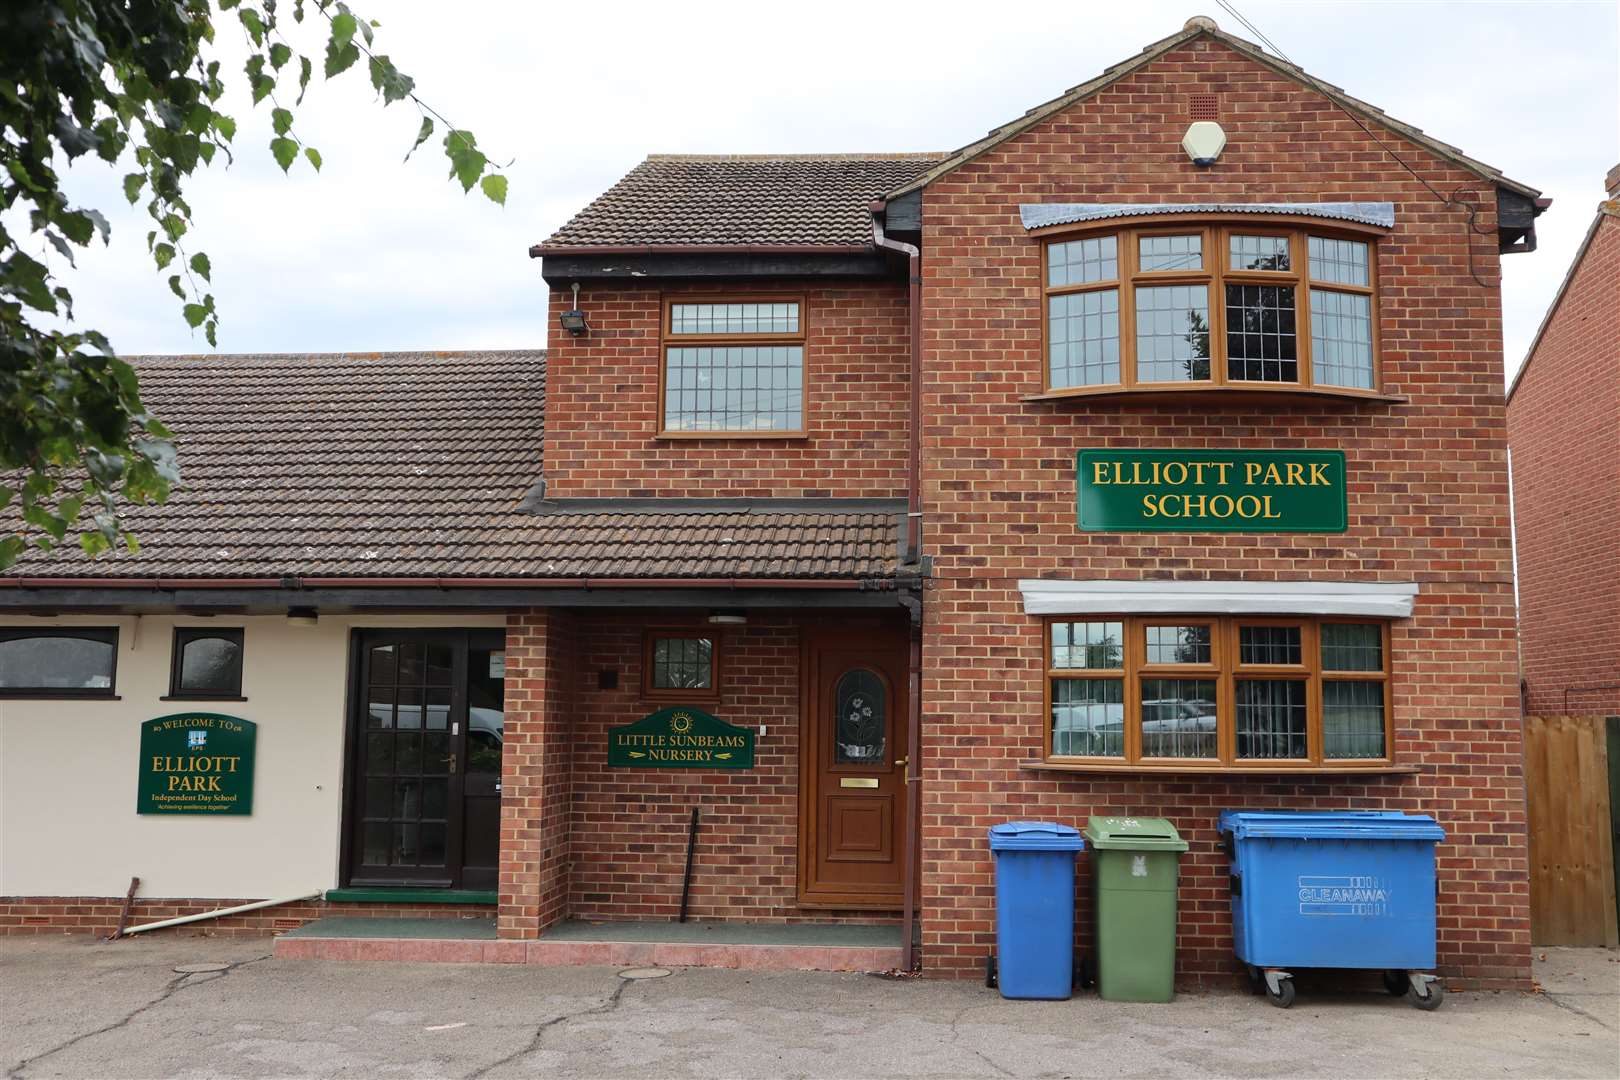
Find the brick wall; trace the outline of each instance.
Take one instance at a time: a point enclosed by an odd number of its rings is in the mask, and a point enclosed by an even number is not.
[[[1532,354],[1507,409],[1513,468],[1522,674],[1528,685],[1528,709],[1536,715],[1620,713],[1620,656],[1620,202],[1610,202],[1597,219],[1596,230]]]
[[[1186,45],[939,180],[924,196],[924,498],[937,578],[925,604],[923,958],[928,974],[973,978],[993,945],[993,885],[984,829],[1000,819],[1038,817],[1081,823],[1094,812],[1170,816],[1193,845],[1185,861],[1177,964],[1183,980],[1226,979],[1233,968],[1224,859],[1213,830],[1222,808],[1307,807],[1416,809],[1436,815],[1450,834],[1441,849],[1440,970],[1468,982],[1525,985],[1529,974],[1528,893],[1508,522],[1498,276],[1491,187],[1446,161],[1382,132],[1441,191],[1471,193],[1481,208],[1472,245],[1464,213],[1444,208],[1326,99],[1204,38]],[[1393,630],[1395,756],[1421,770],[1416,776],[1299,779],[1050,775],[1017,767],[1042,753],[1041,624],[1022,612],[1017,578],[1045,577],[1418,580],[1417,612]],[[1369,200],[1396,202],[1397,228],[1378,248],[1385,387],[1410,403],[1328,405],[1283,397],[1268,405],[1021,401],[1042,389],[1040,248],[1018,224],[1019,202],[1066,201]],[[1344,535],[1109,535],[1076,531],[1074,452],[1083,447],[1342,448],[1347,455],[1351,527]],[[1216,93],[1230,144],[1215,168],[1195,169],[1179,148],[1191,93]]]
[[[644,700],[641,691],[642,630],[649,625],[671,625],[670,612],[651,616],[599,616],[580,619],[581,679],[576,718],[572,824],[574,838],[570,896],[571,915],[591,919],[672,919],[678,915],[692,807],[701,810],[689,911],[692,918],[765,922],[892,922],[883,914],[819,911],[795,906],[799,801],[800,631],[803,620],[785,615],[753,614],[746,626],[705,627],[720,636],[722,651],[721,701],[700,706],[730,723],[767,730],[756,742],[756,767],[748,771],[606,768],[607,728],[633,722],[668,703]],[[607,668],[618,672],[618,688],[599,690],[597,673]],[[673,622],[704,626],[702,612]]]
[[[784,281],[770,290],[804,295],[809,406],[806,439],[657,439],[660,299],[667,294],[714,294],[718,287],[660,289],[643,285],[590,284],[579,296],[592,328],[588,336],[550,335],[545,470],[551,497],[897,497],[905,494],[908,346],[905,286],[899,283],[835,285]],[[552,311],[565,310],[572,297],[559,291],[552,295]],[[760,293],[757,282],[738,291]]]
[[[386,918],[490,918],[496,910],[488,905],[332,903],[318,900],[296,902],[157,931],[150,933],[209,936],[259,937],[298,927],[303,923],[327,916]],[[123,903],[122,897],[0,897],[0,936],[34,936],[52,934],[85,934],[106,937],[116,929]],[[131,908],[130,925],[137,925],[254,902],[256,898],[230,899],[136,898]]]

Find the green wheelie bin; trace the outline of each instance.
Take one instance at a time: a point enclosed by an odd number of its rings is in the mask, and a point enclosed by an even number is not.
[[[1092,851],[1093,910],[1096,914],[1095,947],[1099,996],[1110,1001],[1169,1002],[1173,998],[1176,928],[1176,902],[1179,856],[1189,848],[1170,821],[1161,818],[1091,817],[1083,833]]]

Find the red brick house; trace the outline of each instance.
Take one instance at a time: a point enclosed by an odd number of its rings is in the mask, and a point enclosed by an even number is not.
[[[1620,456],[1620,169],[1619,165],[1606,176],[1607,193],[1507,395],[1509,443],[1512,453],[1519,603],[1520,664],[1526,713],[1538,715],[1620,714]]]
[[[1192,846],[1182,862],[1177,966],[1183,980],[1227,979],[1233,967],[1226,860],[1214,831],[1222,809],[1381,808],[1431,812],[1448,831],[1440,855],[1440,972],[1472,985],[1527,985],[1530,959],[1500,338],[1499,256],[1533,249],[1540,193],[1199,20],[952,154],[650,157],[533,251],[552,290],[542,436],[531,393],[484,387],[502,448],[528,431],[544,444],[516,493],[509,473],[473,453],[471,483],[440,488],[433,534],[372,573],[355,537],[327,573],[302,579],[289,549],[233,582],[213,611],[336,615],[350,631],[332,886],[322,904],[411,900],[417,913],[491,892],[499,930],[486,958],[630,958],[566,936],[580,920],[666,922],[685,910],[716,926],[823,926],[868,963],[917,963],[931,977],[977,977],[994,945],[994,894],[986,828],[1006,819],[1170,816]],[[160,543],[144,565],[25,563],[0,603],[82,622],[100,611],[204,611],[213,592],[166,570]],[[450,693],[439,722],[476,731],[475,698],[500,681],[504,731],[498,781],[452,780],[449,816],[390,799],[428,781],[415,731],[434,705],[440,661]],[[23,869],[3,881],[17,927],[59,925],[64,917]],[[476,399],[449,389],[399,406],[430,440],[433,415],[478,416]],[[719,937],[711,952],[646,952],[673,962],[746,963],[742,939]],[[358,465],[353,490],[385,523],[414,504],[367,491]],[[471,743],[442,742],[452,775],[473,762]],[[504,650],[474,634],[505,618]],[[264,888],[167,896],[264,896]],[[366,447],[322,448],[361,463]],[[158,597],[130,583],[166,579]]]

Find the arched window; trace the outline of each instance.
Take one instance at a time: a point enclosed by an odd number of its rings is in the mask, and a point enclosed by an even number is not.
[[[834,696],[836,721],[834,764],[866,764],[881,763],[885,758],[888,720],[886,688],[880,676],[870,669],[856,668],[844,673],[836,682]]]
[[[178,698],[232,699],[241,697],[243,650],[243,629],[176,627],[171,670],[170,696]]]

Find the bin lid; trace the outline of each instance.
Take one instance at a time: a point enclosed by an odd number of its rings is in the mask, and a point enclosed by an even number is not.
[[[1187,851],[1188,844],[1169,820],[1162,818],[1120,816],[1094,817],[1089,820],[1084,834],[1094,848],[1146,851]]]
[[[1230,833],[1236,838],[1369,839],[1439,841],[1445,839],[1445,833],[1432,816],[1388,811],[1228,811],[1222,813],[1218,827],[1221,834]]]
[[[990,850],[1080,851],[1085,847],[1078,829],[1061,823],[1030,821],[1009,821],[992,826],[988,831]]]

